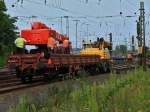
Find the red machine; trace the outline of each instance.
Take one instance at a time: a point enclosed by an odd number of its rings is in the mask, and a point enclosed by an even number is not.
[[[41,50],[39,51],[47,49],[47,45],[48,37],[49,39],[51,32],[53,35],[55,40],[59,42],[65,40],[67,37],[64,35],[58,33],[54,30],[50,28],[44,24],[40,22],[33,22],[32,25],[32,29],[22,30],[21,33],[21,37],[26,39],[27,40],[26,45],[36,45],[39,49],[37,50]]]
[[[49,27],[44,24],[45,23],[37,22],[33,22],[32,25],[32,29],[49,29]]]
[[[50,29],[36,29],[34,30],[22,30],[21,33],[21,37],[26,39],[27,40],[26,44],[29,45],[36,45],[47,44],[47,40],[50,36]]]

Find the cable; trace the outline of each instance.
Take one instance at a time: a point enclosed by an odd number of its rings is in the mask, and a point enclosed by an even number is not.
[[[44,5],[51,8],[53,8],[52,7],[58,9],[59,9],[66,12],[69,10],[61,7],[59,7],[55,5],[56,6],[52,5],[51,6],[51,7],[50,6],[50,4],[49,5],[48,3]],[[34,3],[38,5],[42,5],[42,3],[40,2],[28,0],[25,0],[30,3]]]
[[[107,16],[95,17],[93,16],[85,15],[85,17],[98,18],[106,18],[104,19],[108,18],[119,17],[121,15],[117,15]],[[72,14],[73,13],[78,13],[79,15],[79,13],[74,11],[70,11],[67,9],[55,7],[56,8],[61,10]],[[32,3],[30,2],[35,3],[37,3],[35,4],[41,5],[41,2],[35,1],[27,0],[25,1]],[[134,17],[132,16],[125,16],[128,17]],[[46,6],[50,7],[48,5],[48,4]],[[54,6],[53,5],[53,7],[54,7]]]
[[[84,19],[91,23],[99,23],[96,21],[90,19],[92,18],[93,19],[97,19],[95,20],[100,19],[108,19],[112,18],[113,19],[114,18],[115,19],[119,17],[120,19],[120,17],[124,19],[124,18],[128,18],[137,17],[137,14],[136,16],[132,15],[125,16],[115,15],[101,16],[98,17],[86,15],[82,17],[84,18],[82,19]],[[44,16],[33,16],[35,15],[29,17],[25,17],[23,18],[30,19],[34,19],[32,18],[36,19],[38,18],[47,19],[52,19],[52,18]],[[42,5],[41,2],[37,1],[32,1],[32,3],[35,3],[39,5]],[[72,11],[68,10],[66,10],[64,11],[72,14]],[[31,0],[25,0],[27,1],[31,3]],[[51,6],[48,6],[48,3],[45,5],[49,7]],[[75,18],[72,16],[70,16],[70,18]],[[76,12],[77,13],[79,14],[80,13]],[[57,18],[56,16],[55,19]],[[60,18],[59,16],[58,18]]]
[[[127,6],[131,5],[129,6],[133,9],[131,10],[134,10],[134,14],[135,13],[140,10],[135,11],[135,4],[130,1],[132,0],[125,0],[126,2],[126,3],[130,4]]]

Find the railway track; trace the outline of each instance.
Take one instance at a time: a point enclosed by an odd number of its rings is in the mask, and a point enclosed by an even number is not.
[[[32,83],[24,84],[21,83],[20,79],[16,78],[16,75],[14,71],[11,71],[7,68],[9,67],[3,67],[5,68],[0,68],[0,94],[2,94],[10,92],[17,90],[25,89],[26,88],[33,87],[45,84],[47,83],[42,80],[43,79],[42,77],[38,77],[34,78]]]
[[[123,73],[127,73],[129,71],[134,70],[139,66],[137,66],[134,64],[118,64],[116,65],[117,64],[113,65],[112,66],[111,72],[117,74]]]
[[[43,85],[49,84],[49,82],[44,81],[42,76],[36,77],[34,78],[32,82],[25,84],[23,84],[20,80],[20,78],[17,78],[15,73],[14,71],[10,71],[7,67],[5,68],[0,68],[0,94],[10,93],[11,92],[21,90],[28,88],[30,88]],[[52,82],[56,82],[54,79]]]
[[[29,83],[23,84],[20,79],[21,78],[17,78],[16,75],[15,71],[11,71],[7,68],[9,67],[3,67],[5,68],[0,68],[0,94],[4,94],[16,91],[21,90],[28,88],[36,87],[39,86],[49,84],[50,82],[46,80],[46,82],[43,77],[44,76],[37,76],[34,78],[33,78],[32,82],[27,82]],[[51,83],[58,81],[60,79],[55,79],[57,80],[52,80]]]
[[[15,71],[11,71],[7,68],[9,67],[3,67],[5,68],[0,68],[0,94],[3,94],[18,90],[22,90],[22,89],[34,87],[47,84],[49,83],[44,81],[42,76],[41,76],[34,78],[32,83],[22,84],[22,83],[19,78],[16,77],[16,75]],[[135,65],[123,64],[115,64],[117,65],[113,65],[112,68],[112,72],[119,73],[127,71],[134,69],[135,69]]]

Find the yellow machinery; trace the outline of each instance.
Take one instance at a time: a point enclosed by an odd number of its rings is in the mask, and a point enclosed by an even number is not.
[[[83,55],[97,55],[102,59],[110,59],[110,51],[109,53],[110,47],[110,43],[106,41],[101,41],[103,42],[82,42],[82,46],[83,46],[81,50],[80,49],[80,54]]]

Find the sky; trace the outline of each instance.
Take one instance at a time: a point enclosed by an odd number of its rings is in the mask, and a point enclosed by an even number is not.
[[[61,30],[61,17],[68,16],[69,16],[69,33],[70,39],[73,43],[74,46],[75,44],[76,33],[75,26],[75,21],[73,20],[79,20],[78,27],[78,46],[80,46],[80,42],[84,39],[85,40],[96,40],[97,37],[104,37],[107,41],[109,38],[109,33],[112,32],[113,36],[113,41],[114,45],[125,44],[127,40],[128,47],[129,45],[130,47],[131,40],[131,36],[134,35],[136,36],[136,21],[138,18],[139,14],[140,0],[46,0],[46,4],[45,5],[45,0],[23,0],[23,4],[20,0],[5,0],[6,5],[8,10],[7,13],[11,15],[13,17],[19,17],[18,21],[17,21],[16,25],[18,28],[18,30],[25,29],[30,29],[31,27],[31,23],[35,21],[45,22],[48,26],[54,29],[60,33],[66,33],[66,20],[67,19],[63,18],[63,30]],[[150,36],[149,30],[150,28],[149,24],[150,12],[150,0],[144,0],[145,4],[146,20],[146,33],[147,45],[150,45],[150,40],[149,36]],[[128,16],[133,16],[131,17],[126,17]]]

